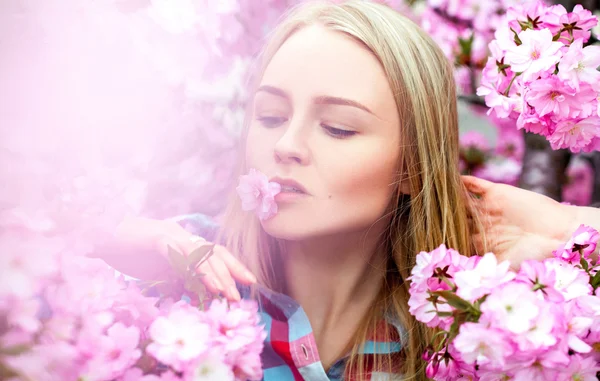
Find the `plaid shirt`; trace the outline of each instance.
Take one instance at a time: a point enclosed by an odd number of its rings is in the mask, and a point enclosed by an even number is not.
[[[343,381],[347,357],[340,359],[326,372],[321,362],[312,329],[307,316],[301,306],[290,297],[259,286],[257,296],[261,320],[267,333],[262,358],[264,372],[263,381]],[[389,332],[397,333],[391,342],[380,339],[382,335],[374,332],[372,337],[362,345],[361,352],[367,356],[366,364],[373,364],[372,357],[378,354],[390,354],[401,362],[402,350],[401,340],[405,337],[406,333],[394,319],[389,319],[380,323],[391,325]],[[213,238],[215,225],[201,215],[189,215],[176,218],[186,229],[207,239]],[[400,375],[395,375],[369,370],[371,381],[388,381],[401,379]],[[243,298],[250,298],[250,287],[240,287],[240,292]]]
[[[300,305],[291,298],[283,294],[276,293],[263,287],[259,287],[258,296],[259,312],[267,334],[262,355],[262,360],[264,372],[263,381],[342,381],[347,358],[339,359],[327,372],[321,363],[312,329],[307,316]],[[367,357],[367,364],[372,363],[368,357],[377,354],[397,354],[400,358],[402,349],[400,339],[404,333],[400,326],[389,322],[382,322],[382,324],[392,324],[393,332],[397,332],[396,341],[390,342],[383,341],[373,337],[362,346],[362,351]],[[370,381],[401,379],[398,375],[394,376],[384,373],[371,371]],[[249,288],[242,288],[241,293],[243,297],[249,297]]]

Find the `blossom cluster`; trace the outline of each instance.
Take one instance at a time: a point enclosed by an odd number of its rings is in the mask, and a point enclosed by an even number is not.
[[[582,225],[573,233],[571,239],[553,252],[553,257],[542,261],[529,260],[523,263],[518,271],[510,270],[508,261],[499,262],[493,253],[468,258],[443,245],[431,252],[423,252],[418,255],[416,266],[412,269],[409,306],[411,314],[429,327],[438,328],[439,332],[424,355],[427,364],[426,375],[436,380],[457,380],[467,378],[477,380],[520,379],[559,380],[596,380],[596,374],[600,369],[600,359],[594,350],[600,342],[600,298],[597,290],[600,285],[600,274],[594,254],[600,234],[592,228]]]
[[[546,137],[554,149],[569,149],[573,152],[588,152],[600,149],[600,73],[597,69],[600,64],[600,46],[588,45],[592,28],[598,24],[598,18],[578,4],[571,13],[561,5],[546,6],[540,0],[511,7],[507,11],[506,18],[498,27],[494,39],[489,46],[491,54],[483,71],[483,76],[477,94],[485,97],[485,102],[498,117],[516,119],[517,127]]]
[[[517,3],[513,0],[498,0],[482,2],[475,0],[427,0],[421,16],[421,27],[434,38],[445,54],[455,65],[455,74],[458,86],[462,93],[473,94],[478,82],[480,72],[485,65],[489,54],[488,47],[489,42],[493,40],[495,31],[503,21],[503,16],[509,7]]]
[[[225,301],[215,300],[199,303],[194,288],[197,279],[189,275],[172,277],[181,281],[164,281],[145,285],[115,276],[115,272],[101,260],[66,254],[65,241],[54,239],[28,239],[14,234],[1,240],[0,277],[0,371],[3,379],[49,381],[89,380],[100,381],[146,381],[203,380],[210,381],[257,380],[262,378],[261,355],[265,333],[259,322],[256,302],[242,301],[228,305]],[[185,260],[180,254],[171,253],[175,268]],[[206,247],[202,252],[187,258],[191,261],[204,256],[209,252]],[[162,292],[157,296],[150,296],[150,290],[155,294],[160,285]]]

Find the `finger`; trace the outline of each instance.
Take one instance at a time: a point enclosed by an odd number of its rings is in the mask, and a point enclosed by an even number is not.
[[[240,300],[240,295],[235,284],[235,282],[231,276],[228,268],[219,257],[213,255],[208,261],[212,270],[219,282],[224,288],[223,294],[228,299],[237,301]]]
[[[225,288],[221,284],[217,278],[216,274],[214,274],[214,271],[208,262],[205,262],[199,266],[196,270],[197,273],[203,275],[201,279],[203,283],[210,293],[217,295],[225,292]]]
[[[257,282],[256,277],[232,254],[223,246],[217,245],[214,250],[217,256],[222,260],[229,270],[234,279],[242,283],[247,284],[252,284]]]
[[[479,195],[484,196],[489,189],[495,184],[483,179],[472,176],[465,175],[461,177],[466,187],[469,192]]]

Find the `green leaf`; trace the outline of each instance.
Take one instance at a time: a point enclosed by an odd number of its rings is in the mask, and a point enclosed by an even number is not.
[[[584,270],[587,272],[589,271],[589,268],[588,263],[583,256],[581,256],[580,261],[580,263]]]
[[[464,56],[469,57],[471,56],[472,46],[472,45],[474,38],[474,34],[471,34],[469,38],[465,39],[459,38],[459,45],[461,49],[461,52]]]
[[[161,283],[155,286],[156,290],[157,293],[163,297],[169,296],[172,295],[177,288],[174,282],[164,282],[166,283]]]
[[[200,247],[196,249],[189,255],[187,259],[187,263],[190,269],[195,269],[205,261],[212,255],[215,244],[208,244]]]
[[[514,41],[517,46],[523,45],[522,44],[522,42],[518,36],[518,34],[514,29],[510,28],[510,29],[514,34]]]
[[[459,310],[464,311],[474,310],[475,308],[471,303],[461,298],[451,291],[442,290],[440,291],[431,292],[431,294],[438,295],[445,299],[449,305]]]
[[[193,277],[186,279],[184,286],[184,288],[188,291],[192,292],[194,295],[198,295],[199,297],[203,297],[206,293],[206,289],[204,285],[199,277]]]
[[[600,287],[600,271],[598,271],[592,278],[590,283],[595,290],[599,285]]]
[[[177,275],[184,277],[187,271],[187,261],[185,257],[180,253],[170,246],[168,246],[168,255],[169,261],[172,267],[175,271]]]

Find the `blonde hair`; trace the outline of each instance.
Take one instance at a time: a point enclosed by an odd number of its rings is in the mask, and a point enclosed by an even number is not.
[[[348,35],[369,49],[383,67],[394,95],[401,123],[402,154],[399,160],[401,167],[397,180],[398,190],[390,206],[391,221],[383,241],[390,254],[386,281],[370,315],[365,317],[354,341],[351,358],[346,367],[346,374],[349,379],[367,379],[365,358],[358,354],[361,345],[381,320],[381,309],[390,312],[406,330],[402,360],[386,356],[379,356],[374,364],[376,371],[400,374],[413,379],[425,379],[421,356],[432,335],[431,331],[414,319],[408,312],[409,286],[407,279],[418,251],[431,251],[443,243],[469,256],[473,253],[470,238],[468,197],[458,170],[458,127],[456,97],[452,66],[435,42],[413,22],[387,6],[365,1],[348,1],[343,3],[323,2],[309,2],[293,8],[272,33],[261,55],[253,80],[258,85],[268,64],[281,45],[294,33],[305,26],[317,24]],[[265,233],[255,217],[241,211],[241,204],[237,197],[233,197],[225,216],[226,246],[243,261],[257,276],[261,284],[276,290],[283,289],[277,280],[282,248],[279,242]],[[410,188],[410,197],[401,194],[398,185],[404,181]],[[247,170],[242,162],[240,171]],[[393,332],[387,332],[388,337],[393,337]]]

